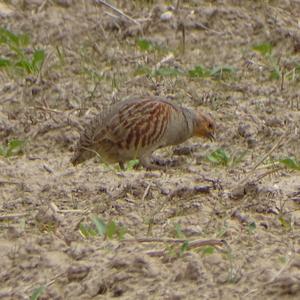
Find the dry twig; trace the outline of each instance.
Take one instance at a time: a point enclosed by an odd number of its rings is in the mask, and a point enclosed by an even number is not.
[[[140,25],[140,23],[126,14],[124,12],[110,4],[105,1],[101,0],[96,0],[94,1],[98,4],[101,4],[106,6],[116,12],[120,15],[124,17],[132,22],[137,25]]]
[[[15,214],[10,214],[4,215],[0,215],[0,221],[9,220],[15,219],[29,215],[29,213],[17,213]]]
[[[248,175],[240,181],[237,185],[239,186],[245,184],[254,171],[256,170],[258,166],[262,164],[270,155],[271,153],[275,151],[275,149],[279,147],[284,139],[287,135],[285,132],[274,145],[264,156],[260,159],[248,173]]]

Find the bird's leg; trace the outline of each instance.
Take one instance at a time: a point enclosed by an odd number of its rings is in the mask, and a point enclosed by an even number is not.
[[[120,169],[123,171],[125,170],[124,163],[125,162],[120,161],[119,164]]]

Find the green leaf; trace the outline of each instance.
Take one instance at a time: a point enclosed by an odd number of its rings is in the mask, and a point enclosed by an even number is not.
[[[23,146],[24,148],[25,141],[21,140],[19,140],[15,139],[10,141],[7,146],[0,146],[0,156],[8,157],[12,156],[17,155],[23,151]]]
[[[209,255],[214,253],[215,249],[215,248],[211,246],[207,246],[202,249],[202,254],[205,255]]]
[[[93,215],[92,220],[96,227],[96,229],[98,233],[98,235],[102,236],[106,236],[105,235],[107,231],[107,227],[105,223],[99,218],[95,216],[94,217]]]
[[[186,242],[185,240],[180,248],[179,252],[179,256],[181,256],[188,250],[189,246],[189,241],[186,240]]]
[[[19,39],[17,35],[10,31],[4,28],[0,28],[0,43],[4,43],[9,45],[11,43],[17,46],[19,43]]]
[[[27,72],[28,73],[32,73],[33,71],[32,64],[26,59],[22,59],[16,63],[15,66],[20,68]]]
[[[30,300],[38,300],[40,296],[44,293],[45,289],[45,287],[43,286],[41,286],[35,289],[34,290],[31,295],[30,298]]]
[[[273,48],[273,47],[270,43],[266,42],[268,43],[263,43],[254,45],[252,48],[253,50],[258,52],[262,55],[265,56],[270,56],[272,52]]]
[[[131,160],[127,163],[126,170],[132,170],[133,168],[139,164],[139,160],[138,159],[134,159],[132,160]]]
[[[279,67],[277,67],[273,69],[270,74],[270,79],[275,80],[279,80],[281,77],[281,75]]]
[[[210,73],[210,71],[203,66],[201,65],[197,65],[199,66],[196,66],[192,69],[188,71],[188,75],[193,78],[200,77],[208,77]]]
[[[106,226],[106,236],[110,239],[112,239],[114,235],[115,235],[117,231],[117,227],[114,221],[110,221]]]
[[[1,58],[0,56],[0,68],[3,67],[8,67],[12,65],[11,61],[7,59]]]
[[[44,62],[45,58],[45,51],[41,49],[37,50],[36,50],[33,55],[32,62],[31,64],[34,71],[37,72],[40,70]]]
[[[16,139],[15,140],[11,140],[8,144],[7,148],[7,152],[6,154],[7,156],[11,156],[19,154],[21,152],[22,152],[25,142],[26,141]]]
[[[287,230],[291,230],[291,228],[292,228],[290,223],[282,216],[280,216],[279,219],[279,221],[282,227],[283,227]]]
[[[142,51],[149,51],[154,49],[155,48],[152,42],[148,40],[144,39],[138,39],[137,44],[137,45],[140,49]]]
[[[155,76],[170,77],[174,77],[179,75],[183,72],[181,72],[177,69],[172,67],[160,67],[159,69],[155,70],[154,75]]]
[[[97,236],[97,232],[92,228],[89,226],[82,223],[80,223],[79,228],[79,230],[82,236],[86,238]]]
[[[256,224],[253,220],[253,222],[249,223],[247,226],[249,233],[253,233],[256,229]]]
[[[211,162],[215,164],[221,164],[226,166],[228,165],[230,161],[230,157],[225,150],[220,148],[216,150],[209,155],[208,154],[207,159]]]
[[[185,236],[183,232],[182,233],[181,225],[178,223],[176,223],[175,226],[175,231],[176,237],[181,239],[185,238]]]
[[[296,170],[300,171],[300,162],[299,162],[294,158],[285,158],[280,160],[279,161],[279,162],[289,169]]]
[[[19,35],[12,32],[4,28],[0,28],[0,43],[7,44],[10,48],[15,47],[14,49],[28,46],[30,39],[28,35],[26,34],[21,34]]]

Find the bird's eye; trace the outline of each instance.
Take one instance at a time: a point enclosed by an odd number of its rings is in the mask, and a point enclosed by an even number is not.
[[[209,122],[208,127],[209,129],[213,129],[213,125],[210,123]]]

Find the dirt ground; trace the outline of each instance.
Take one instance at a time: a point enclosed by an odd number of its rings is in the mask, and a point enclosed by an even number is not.
[[[24,53],[30,57],[35,49],[44,49],[46,57],[39,73],[17,74],[13,69],[0,69],[0,144],[3,148],[14,139],[26,141],[20,154],[0,157],[0,299],[6,299],[259,299],[300,299],[300,172],[285,168],[277,161],[285,157],[300,159],[300,2],[296,0],[242,1],[237,0],[203,1],[170,1],[109,1],[128,16],[122,16],[116,11],[92,1],[66,1],[12,0],[0,2],[0,26],[17,34],[26,33],[32,38]],[[75,167],[70,164],[73,148],[79,136],[77,124],[85,124],[103,107],[132,95],[164,95],[176,102],[192,108],[200,107],[211,114],[218,124],[215,142],[192,139],[182,145],[161,150],[156,154],[173,162],[165,172],[128,169],[122,172],[115,165],[107,166],[94,159]],[[225,165],[209,161],[208,156],[221,147],[231,157]],[[14,59],[11,50],[3,42],[0,46],[0,56]]]

